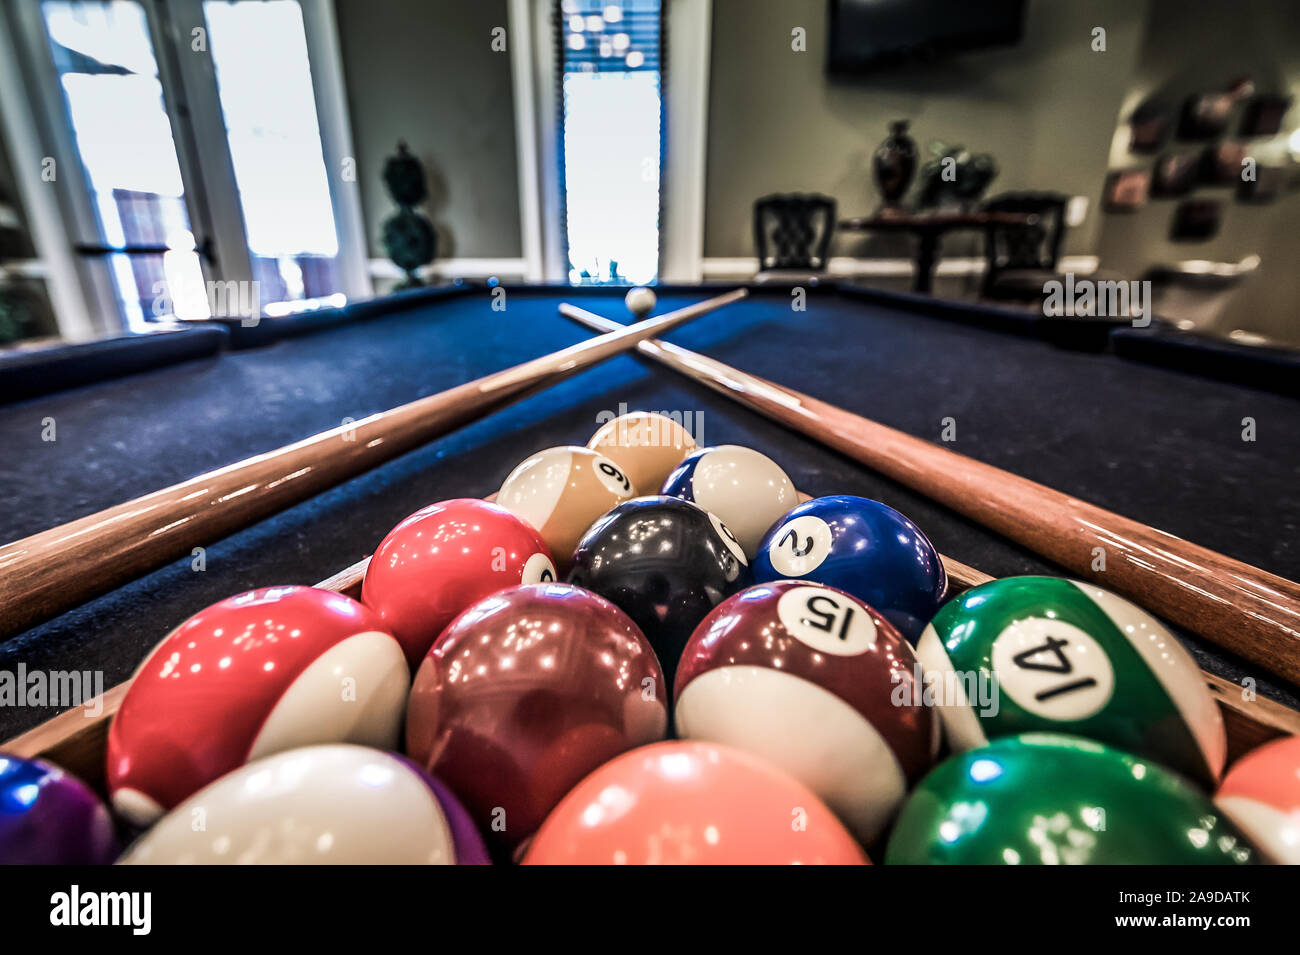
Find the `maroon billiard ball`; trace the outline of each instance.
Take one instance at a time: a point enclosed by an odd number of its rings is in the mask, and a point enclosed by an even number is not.
[[[377,613],[385,626],[400,641],[412,668],[416,667],[447,624],[464,608],[495,591],[512,585],[556,580],[556,570],[549,552],[537,530],[495,503],[469,498],[448,500],[425,507],[400,522],[380,543],[365,573],[361,601]]]
[[[556,583],[517,586],[496,593],[470,606],[449,625],[418,668],[407,708],[406,752],[460,796],[479,827],[498,852],[509,853],[532,834],[559,800],[587,774],[623,751],[664,738],[667,721],[666,689],[661,668],[648,642],[631,619],[609,601],[579,587]]]
[[[909,786],[934,761],[938,745],[938,724],[931,709],[923,704],[916,661],[910,645],[884,618],[858,599],[826,585],[793,581],[780,581],[752,586],[721,603],[697,627],[681,657],[675,680],[675,717],[678,736],[732,745],[762,757],[806,784],[828,804],[865,845],[874,840],[891,818]]]

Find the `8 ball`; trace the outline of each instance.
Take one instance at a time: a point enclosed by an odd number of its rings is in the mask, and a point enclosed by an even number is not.
[[[598,593],[621,608],[641,629],[656,652],[670,685],[683,649],[697,624],[719,603],[751,583],[751,572],[739,543],[718,518],[694,504],[674,497],[641,497],[618,505],[593,524],[576,549],[568,582]]]

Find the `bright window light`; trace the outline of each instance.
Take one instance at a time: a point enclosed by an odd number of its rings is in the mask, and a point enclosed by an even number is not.
[[[584,284],[615,283],[645,284],[654,280],[658,271],[662,105],[658,64],[660,10],[658,0],[631,0],[617,8],[579,0],[575,8],[580,14],[617,9],[617,18],[603,17],[602,22],[622,22],[619,34],[596,37],[580,51],[571,46],[565,57],[563,76],[563,149],[566,226],[571,282]],[[643,49],[616,56],[634,43]],[[650,63],[642,50],[654,52]]]

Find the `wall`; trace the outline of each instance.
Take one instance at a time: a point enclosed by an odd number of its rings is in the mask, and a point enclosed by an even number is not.
[[[439,232],[438,257],[520,257],[521,241],[510,55],[490,49],[492,28],[508,26],[506,0],[335,0],[351,124],[370,256],[386,258],[379,241],[383,221],[396,210],[382,183],[383,164],[401,138],[425,164],[431,195],[423,209]]]
[[[1146,0],[1100,0],[1087,4],[1031,0],[1024,38],[1019,47],[975,52],[845,80],[826,76],[826,0],[714,0],[707,178],[705,256],[753,256],[752,202],[764,193],[794,190],[819,191],[836,197],[843,215],[867,214],[879,203],[869,172],[870,155],[887,133],[889,120],[907,117],[924,158],[933,139],[993,153],[1002,170],[989,192],[1017,189],[1049,189],[1090,198],[1088,219],[1067,237],[1066,253],[1092,253],[1100,226],[1096,212],[1116,118],[1131,75],[1146,7]],[[840,239],[835,254],[901,254],[890,239]],[[1107,52],[1095,54],[1090,47],[1092,27],[1107,28]],[[791,28],[807,29],[807,52],[791,51]],[[967,251],[978,249],[978,240],[968,238]]]
[[[1260,92],[1290,93],[1294,102],[1277,138],[1245,140],[1262,165],[1286,163],[1286,134],[1300,124],[1300,30],[1300,5],[1273,0],[1241,0],[1228,4],[1213,0],[1153,0],[1130,90],[1126,96],[1122,120],[1139,104],[1151,99],[1171,106],[1176,113],[1188,95],[1222,89],[1238,76],[1252,75]],[[1209,241],[1171,242],[1168,233],[1179,199],[1152,199],[1135,213],[1104,215],[1098,250],[1103,266],[1137,276],[1153,265],[1191,259],[1232,262],[1257,253],[1262,265],[1231,300],[1217,327],[1224,332],[1239,328],[1300,342],[1300,227],[1300,193],[1293,191],[1267,206],[1236,203],[1233,188],[1201,188],[1190,196],[1220,199],[1223,216],[1220,233]],[[1111,166],[1152,168],[1156,157],[1128,153],[1126,124],[1116,137]],[[1205,143],[1179,141],[1169,136],[1164,152],[1195,152],[1204,148]],[[1227,130],[1236,133],[1240,110]]]

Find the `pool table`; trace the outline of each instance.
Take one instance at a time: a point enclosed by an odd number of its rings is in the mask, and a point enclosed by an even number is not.
[[[1113,323],[1039,317],[1029,313],[823,282],[809,288],[802,311],[788,288],[756,285],[749,296],[669,334],[668,339],[920,437],[938,441],[946,418],[956,425],[951,448],[1293,579],[1300,577],[1300,365],[1287,354],[1215,360],[1214,343],[1199,349],[1184,337],[1163,348],[1156,328],[1136,347],[1118,347]],[[164,486],[583,340],[588,333],[556,314],[564,300],[624,321],[623,289],[464,286],[407,293],[249,328],[213,323],[202,347],[164,349],[164,357],[124,361],[129,343],[108,354],[27,356],[0,416],[0,540],[11,541]],[[774,457],[808,494],[853,493],[883,500],[916,520],[943,553],[994,576],[1061,572],[1060,568],[841,456],[662,368],[630,355],[614,359],[222,540],[206,541],[206,569],[196,572],[188,556],[1,643],[0,669],[102,670],[105,688],[124,680],[171,627],[214,600],[260,585],[316,582],[366,556],[400,518],[435,499],[492,494],[515,463],[542,447],[587,441],[601,412],[624,408],[688,413],[702,443],[750,445]],[[1300,691],[1204,642],[1183,635],[1202,667],[1229,680],[1255,677],[1261,693],[1296,707]],[[0,741],[54,715],[42,707],[2,707]],[[664,286],[656,314],[716,294],[714,286]],[[58,441],[42,441],[43,421],[56,420]],[[1254,419],[1255,441],[1242,440],[1245,418]]]

